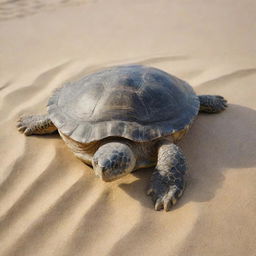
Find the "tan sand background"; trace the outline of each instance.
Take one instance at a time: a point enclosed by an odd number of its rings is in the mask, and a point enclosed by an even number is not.
[[[140,0],[136,1],[112,0],[64,1],[22,0],[18,1],[0,0],[0,92],[1,98],[0,123],[0,256],[72,256],[89,255],[206,256],[220,255],[225,256],[256,256],[256,154],[256,6],[255,0],[218,0],[214,1],[196,0]],[[170,212],[155,212],[150,199],[145,193],[152,170],[139,171],[113,183],[106,184],[94,177],[92,170],[76,159],[57,135],[42,137],[26,137],[16,131],[15,125],[17,117],[22,114],[44,112],[48,97],[55,88],[65,81],[75,79],[104,67],[127,63],[140,63],[160,68],[188,81],[198,93],[220,94],[226,97],[230,103],[228,110],[218,115],[200,115],[190,132],[181,144],[189,163],[186,192],[179,202]]]

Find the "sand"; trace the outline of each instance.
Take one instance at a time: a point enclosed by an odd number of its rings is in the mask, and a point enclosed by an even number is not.
[[[34,1],[1,1],[0,2],[0,85],[1,106],[0,111],[1,128],[0,143],[0,256],[69,256],[92,255],[203,256],[221,255],[226,256],[256,256],[256,215],[256,159],[255,155],[256,143],[256,46],[255,42],[256,28],[256,5],[254,0],[232,1],[175,0],[143,1],[94,0],[88,1]],[[128,63],[139,63],[160,68],[189,82],[198,93],[221,94],[231,103],[226,111],[218,115],[200,115],[189,133],[180,144],[187,157],[189,167],[186,192],[176,206],[168,213],[154,211],[151,200],[145,194],[152,170],[139,171],[115,182],[106,184],[96,178],[91,169],[75,158],[57,135],[43,137],[37,136],[27,137],[17,132],[15,125],[20,114],[43,113],[49,96],[53,90],[65,81],[72,80],[105,67]]]

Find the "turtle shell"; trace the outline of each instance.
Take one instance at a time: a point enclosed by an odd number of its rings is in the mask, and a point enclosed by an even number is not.
[[[64,84],[62,88],[56,90],[49,100],[48,107],[50,118],[55,125],[62,133],[78,142],[87,143],[105,138],[111,136],[117,136],[140,142],[152,140],[164,136],[169,135],[175,132],[183,129],[192,122],[199,110],[199,100],[191,86],[185,82],[167,73],[155,68],[138,65],[128,65],[109,68],[99,72],[88,75],[78,81]]]

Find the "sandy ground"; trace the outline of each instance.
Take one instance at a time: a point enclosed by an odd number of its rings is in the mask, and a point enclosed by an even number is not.
[[[0,118],[1,122],[0,149],[0,256],[55,256],[106,255],[211,256],[218,255],[227,256],[256,256],[256,215],[256,159],[255,155],[256,143],[256,42],[256,5],[254,0],[235,1],[231,0],[214,1],[194,0],[124,1],[120,0],[62,1],[24,0],[18,1],[0,0],[0,93],[1,99]],[[189,82],[198,93],[220,94],[226,97],[230,103],[228,110],[218,115],[200,115],[181,145],[188,159],[189,167],[185,195],[169,213],[154,211],[151,200],[145,194],[152,170],[139,171],[113,183],[105,184],[94,176],[91,169],[75,158],[57,135],[43,137],[37,136],[27,137],[17,132],[15,125],[19,114],[44,113],[47,100],[52,91],[65,81],[75,79],[104,67],[128,63],[140,63],[160,68]]]

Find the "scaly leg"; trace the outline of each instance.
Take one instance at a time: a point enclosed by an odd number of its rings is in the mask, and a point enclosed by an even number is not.
[[[160,146],[158,152],[158,160],[155,169],[151,178],[150,187],[148,191],[148,195],[151,195],[153,201],[155,205],[155,210],[160,210],[163,208],[167,211],[169,210],[170,206],[175,204],[177,200],[182,194],[184,190],[185,184],[184,180],[184,176],[186,169],[185,157],[179,147],[174,144],[170,142],[164,141]]]
[[[57,130],[57,129],[52,122],[47,114],[45,115],[34,115],[24,116],[19,119],[17,123],[18,130],[28,136],[31,135],[35,134],[37,135],[48,134],[52,133]]]
[[[217,113],[222,111],[226,109],[227,105],[227,101],[222,96],[206,95],[200,95],[199,97],[198,95],[200,102],[200,112],[209,113]]]

